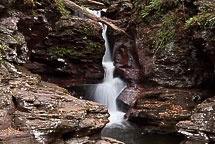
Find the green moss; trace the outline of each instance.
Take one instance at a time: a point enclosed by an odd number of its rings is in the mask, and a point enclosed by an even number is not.
[[[4,52],[5,48],[4,46],[0,44],[0,50],[3,50]]]
[[[152,1],[148,1],[150,2],[146,4],[144,2],[141,7],[140,14],[141,15],[143,20],[147,22],[149,22],[153,19],[151,18],[156,18],[162,15],[163,14],[167,13],[167,11],[174,8],[178,5],[178,1],[176,0],[150,0]]]
[[[166,15],[162,17],[162,25],[158,32],[158,38],[155,42],[154,40],[155,46],[157,48],[165,48],[165,46],[167,43],[175,38],[175,34],[174,32],[175,26],[174,28],[175,24],[174,22],[175,20],[175,16],[174,16],[170,14],[166,14]]]
[[[56,4],[57,2],[58,8],[57,7],[58,11],[62,14],[60,15],[68,15],[69,13],[69,12],[65,7],[65,6],[62,2],[61,0],[55,0]]]
[[[0,45],[0,54],[3,52],[1,51],[5,51],[5,47],[1,44]],[[0,55],[0,62],[1,64],[3,60],[2,55]]]
[[[106,4],[110,4],[110,0],[99,0],[103,3]]]
[[[191,28],[196,27],[202,29],[200,30],[214,29],[215,27],[215,4],[213,3],[203,3],[205,4],[201,4],[201,7],[199,13],[196,15],[187,20],[185,25],[187,29],[188,28]],[[194,3],[197,5],[201,3]]]
[[[52,57],[53,56],[63,57],[70,54],[70,52],[67,48],[61,47],[54,47],[56,48],[52,48],[48,50],[48,55]]]
[[[51,48],[48,50],[48,54],[51,58],[58,57],[65,57],[69,56],[78,57],[88,57],[86,56],[92,57],[99,58],[103,56],[103,46],[98,42],[94,42],[90,40],[84,40],[81,42],[76,42],[80,44],[76,46],[74,45],[73,45],[69,47],[57,47]]]
[[[11,4],[13,4],[17,1],[15,0],[10,0],[9,3]]]

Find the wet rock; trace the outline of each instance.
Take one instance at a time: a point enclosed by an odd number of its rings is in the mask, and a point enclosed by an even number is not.
[[[109,18],[116,19],[122,21],[123,21],[127,20],[127,16],[128,18],[131,14],[131,10],[133,9],[133,4],[128,0],[114,0],[110,2],[112,3],[111,4],[108,8],[107,11],[107,15]],[[125,25],[127,24],[122,24]]]
[[[131,32],[131,37],[128,37],[111,30],[108,30],[108,36],[110,44],[110,48],[112,49],[113,53],[113,59],[115,63],[117,74],[122,76],[124,79],[130,83],[138,83],[142,80],[141,73],[141,68],[139,64],[138,58],[136,53],[137,53],[135,38],[130,38],[132,37],[132,33]],[[119,26],[120,28],[124,29],[130,34],[131,30],[133,32],[130,27],[130,24],[134,26],[135,26],[131,21],[130,23],[133,6],[131,2],[126,0],[119,1],[117,0],[111,2],[111,6],[108,8],[106,13],[107,17],[112,19],[116,19],[117,21],[115,24]]]
[[[6,61],[1,62],[0,77],[1,83],[0,87],[1,99],[0,108],[1,114],[0,119],[1,123],[0,128],[0,141],[3,143],[14,143],[18,144],[21,143],[27,144],[32,143],[62,143],[70,138],[81,139],[86,136],[90,136],[94,135],[94,137],[97,141],[101,140],[100,135],[101,130],[108,121],[108,117],[109,115],[105,106],[103,105],[88,101],[78,99],[72,96],[64,89],[57,86],[56,85],[41,81],[40,76],[32,74],[22,67],[15,67]]]
[[[174,43],[169,43],[167,46],[168,51],[159,53],[155,59],[153,70],[154,75],[150,78],[153,82],[154,81],[160,85],[168,87],[201,87],[205,86],[209,83],[212,82],[213,72],[213,66],[210,60],[202,50],[198,48],[191,44],[186,45],[181,45],[180,48],[177,44],[173,42]]]
[[[132,40],[124,37],[115,37],[115,39],[113,51],[114,54],[113,55],[115,64],[118,72],[122,75],[124,79],[131,83],[138,83],[142,80],[141,75],[141,69],[138,62],[136,55],[135,46],[135,42]]]
[[[129,85],[131,86],[127,86],[120,94],[117,99],[117,102],[118,106],[122,111],[126,112],[130,109],[129,108],[135,107],[134,106],[137,100],[141,93],[142,90],[143,92],[143,88],[141,86],[137,85]]]
[[[41,143],[47,143],[54,142],[58,139],[73,137],[80,137],[92,134],[97,132],[102,129],[107,122],[108,122],[107,118],[108,116],[106,108],[104,106],[95,104],[94,102],[81,101],[65,93],[65,90],[54,85],[42,82],[41,87],[36,90],[32,92],[21,91],[17,91],[14,95],[14,99],[17,110],[14,114],[14,125],[22,131],[29,131],[31,135],[33,135],[36,140]]]
[[[35,73],[41,74],[43,80],[59,84],[64,87],[73,85],[99,82],[103,76],[103,71],[101,62],[105,50],[104,43],[102,36],[102,27],[97,23],[88,19],[80,18],[70,15],[62,17],[62,10],[56,2],[52,3],[47,1],[43,1],[35,3],[30,1],[14,1],[9,4],[3,0],[1,9],[5,11],[0,16],[1,21],[0,24],[0,45],[1,59],[3,59],[21,64],[25,63],[25,67]]]
[[[196,105],[202,101],[202,99],[205,99],[204,95],[199,91],[197,90],[187,90],[173,89],[155,88],[157,89],[153,89],[143,90],[137,99],[133,107],[130,107],[130,110],[127,112],[126,117],[130,120],[135,122],[143,126],[146,131],[156,131],[168,133],[172,133],[176,132],[175,126],[177,122],[181,121],[182,120],[187,120],[191,116],[191,112]]]
[[[14,11],[14,13],[13,11],[14,16],[10,16],[6,18],[1,18],[0,16],[0,50],[1,58],[18,64],[22,64],[26,62],[29,59],[28,54],[28,50],[26,41],[24,36],[20,31],[19,33],[17,25],[19,21],[20,20],[18,15],[20,15],[19,13]]]
[[[139,60],[139,62],[142,68],[142,75],[148,86],[148,82],[155,85],[160,85],[166,87],[191,88],[201,88],[210,87],[213,80],[213,64],[202,48],[196,42],[192,42],[192,38],[190,38],[189,33],[184,32],[183,35],[181,31],[177,33],[181,33],[176,39],[171,42],[169,42],[161,48],[155,49],[152,43],[153,43],[155,37],[154,33],[156,33],[156,28],[160,27],[158,23],[152,27],[144,27],[139,26],[138,29],[136,41],[137,43],[137,53]]]
[[[88,138],[90,137],[84,137],[80,139],[74,138],[73,138],[67,141],[66,144],[75,144],[79,143],[77,144],[82,143],[97,144],[124,144],[124,143],[111,138],[104,137],[103,136],[101,140],[92,140]]]
[[[215,141],[214,119],[215,115],[214,113],[215,101],[215,97],[213,97],[208,99],[207,99],[202,103],[196,106],[196,107],[193,111],[191,117],[191,119],[187,121],[181,121],[178,123],[177,124],[178,132],[186,136],[187,138],[188,139],[184,142],[193,144],[197,142],[202,143],[214,143]]]
[[[89,80],[92,84],[94,80],[97,81],[103,76],[103,71],[101,63],[104,52],[104,41],[101,35],[102,30],[99,24],[90,20],[75,17],[71,18],[65,17],[59,20],[56,24],[55,28],[51,31],[48,34],[42,41],[31,50],[31,60],[25,64],[25,67],[35,73],[39,73],[44,80],[51,82],[56,83],[64,87],[74,85],[81,84],[89,82]]]

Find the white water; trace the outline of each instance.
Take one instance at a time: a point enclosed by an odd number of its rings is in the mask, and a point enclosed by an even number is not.
[[[105,47],[106,49],[105,54],[103,58],[102,63],[104,70],[104,78],[102,83],[98,84],[92,88],[91,87],[90,94],[92,98],[91,99],[96,102],[103,104],[105,104],[108,108],[110,115],[109,119],[110,121],[107,126],[110,126],[114,124],[120,124],[120,123],[125,120],[123,119],[124,113],[117,110],[116,99],[124,88],[125,88],[126,85],[124,81],[123,81],[119,78],[118,77],[114,78],[114,72],[115,68],[114,64],[112,60],[111,53],[110,49],[109,44],[106,33],[107,31],[107,26],[103,24],[100,23],[103,29],[103,31],[102,35],[105,41]],[[99,17],[101,17],[101,12],[95,11],[94,11],[87,9],[90,12]]]

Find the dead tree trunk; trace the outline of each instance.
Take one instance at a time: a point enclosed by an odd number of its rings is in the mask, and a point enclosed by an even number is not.
[[[104,19],[96,16],[93,14],[92,14],[85,9],[81,7],[75,3],[69,0],[62,0],[62,1],[65,6],[74,10],[76,10],[80,12],[85,16],[95,21],[103,23],[109,26],[116,31],[120,33],[123,33],[128,36],[128,34],[122,29],[118,27],[114,24],[113,25],[112,21],[108,21],[108,19]]]

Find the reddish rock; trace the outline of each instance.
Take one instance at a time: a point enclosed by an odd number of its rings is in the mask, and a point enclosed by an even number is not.
[[[123,77],[123,78],[129,82],[134,83],[138,83],[142,80],[141,75],[141,69],[140,67],[136,55],[137,57],[135,50],[135,43],[133,40],[123,37],[119,37],[115,39],[114,47],[113,52],[114,50],[114,56],[113,54],[115,64],[117,69]]]
[[[177,124],[178,132],[186,136],[187,140],[185,140],[184,144],[188,144],[203,143],[214,143],[215,141],[215,131],[214,127],[215,123],[214,119],[215,115],[214,111],[215,105],[215,97],[214,97],[206,99],[206,100],[202,103],[196,106],[196,107],[192,112],[191,119],[186,121],[181,121],[178,123]]]
[[[132,86],[127,86],[120,94],[117,99],[118,106],[122,111],[126,111],[130,108],[134,107],[134,106],[136,102],[136,101],[140,95],[142,90],[143,90],[142,87],[141,87],[138,85],[130,85]]]
[[[146,90],[142,91],[133,107],[128,111],[126,115],[128,119],[137,123],[138,123],[143,126],[145,130],[156,131],[158,131],[168,133],[176,132],[175,126],[178,121],[183,120],[187,120],[191,116],[191,112],[194,107],[200,102],[204,99],[205,99],[204,94],[197,90],[190,90],[170,89],[158,88],[156,89]]]
[[[1,32],[0,41],[1,50],[0,53],[2,58],[11,62],[22,64],[31,71],[41,75],[43,80],[59,84],[64,87],[78,84],[93,83],[100,81],[103,77],[102,58],[105,52],[104,41],[102,37],[102,27],[98,23],[88,19],[72,16],[72,13],[67,16],[61,17],[61,11],[56,3],[57,2],[41,1],[39,5],[38,3],[33,4],[33,2],[27,3],[23,1],[16,1],[9,3],[6,1],[1,1],[2,7],[0,7],[0,11],[3,11],[0,16],[0,34]],[[34,5],[33,11],[32,15],[32,5]]]
[[[102,30],[99,24],[90,20],[74,17],[70,18],[68,17],[66,18],[62,18],[56,22],[55,26],[52,31],[49,31],[44,39],[38,42],[38,44],[31,48],[30,61],[25,64],[24,66],[33,72],[41,75],[43,80],[54,83],[64,87],[69,86],[88,83],[94,83],[99,81],[103,76],[103,71],[101,62],[104,52],[104,41],[101,34]]]
[[[109,115],[106,106],[92,102],[78,99],[72,96],[63,88],[59,87],[56,85],[41,81],[40,76],[32,74],[22,67],[15,67],[10,63],[3,61],[0,66],[0,79],[1,83],[0,88],[1,99],[0,108],[1,114],[0,119],[1,123],[0,128],[0,143],[24,144],[35,143],[41,143],[46,144],[50,143],[57,144],[65,143],[70,139],[80,141],[86,137],[87,137],[87,142],[91,142],[122,143],[120,142],[106,138],[101,138],[101,130],[108,121]]]

